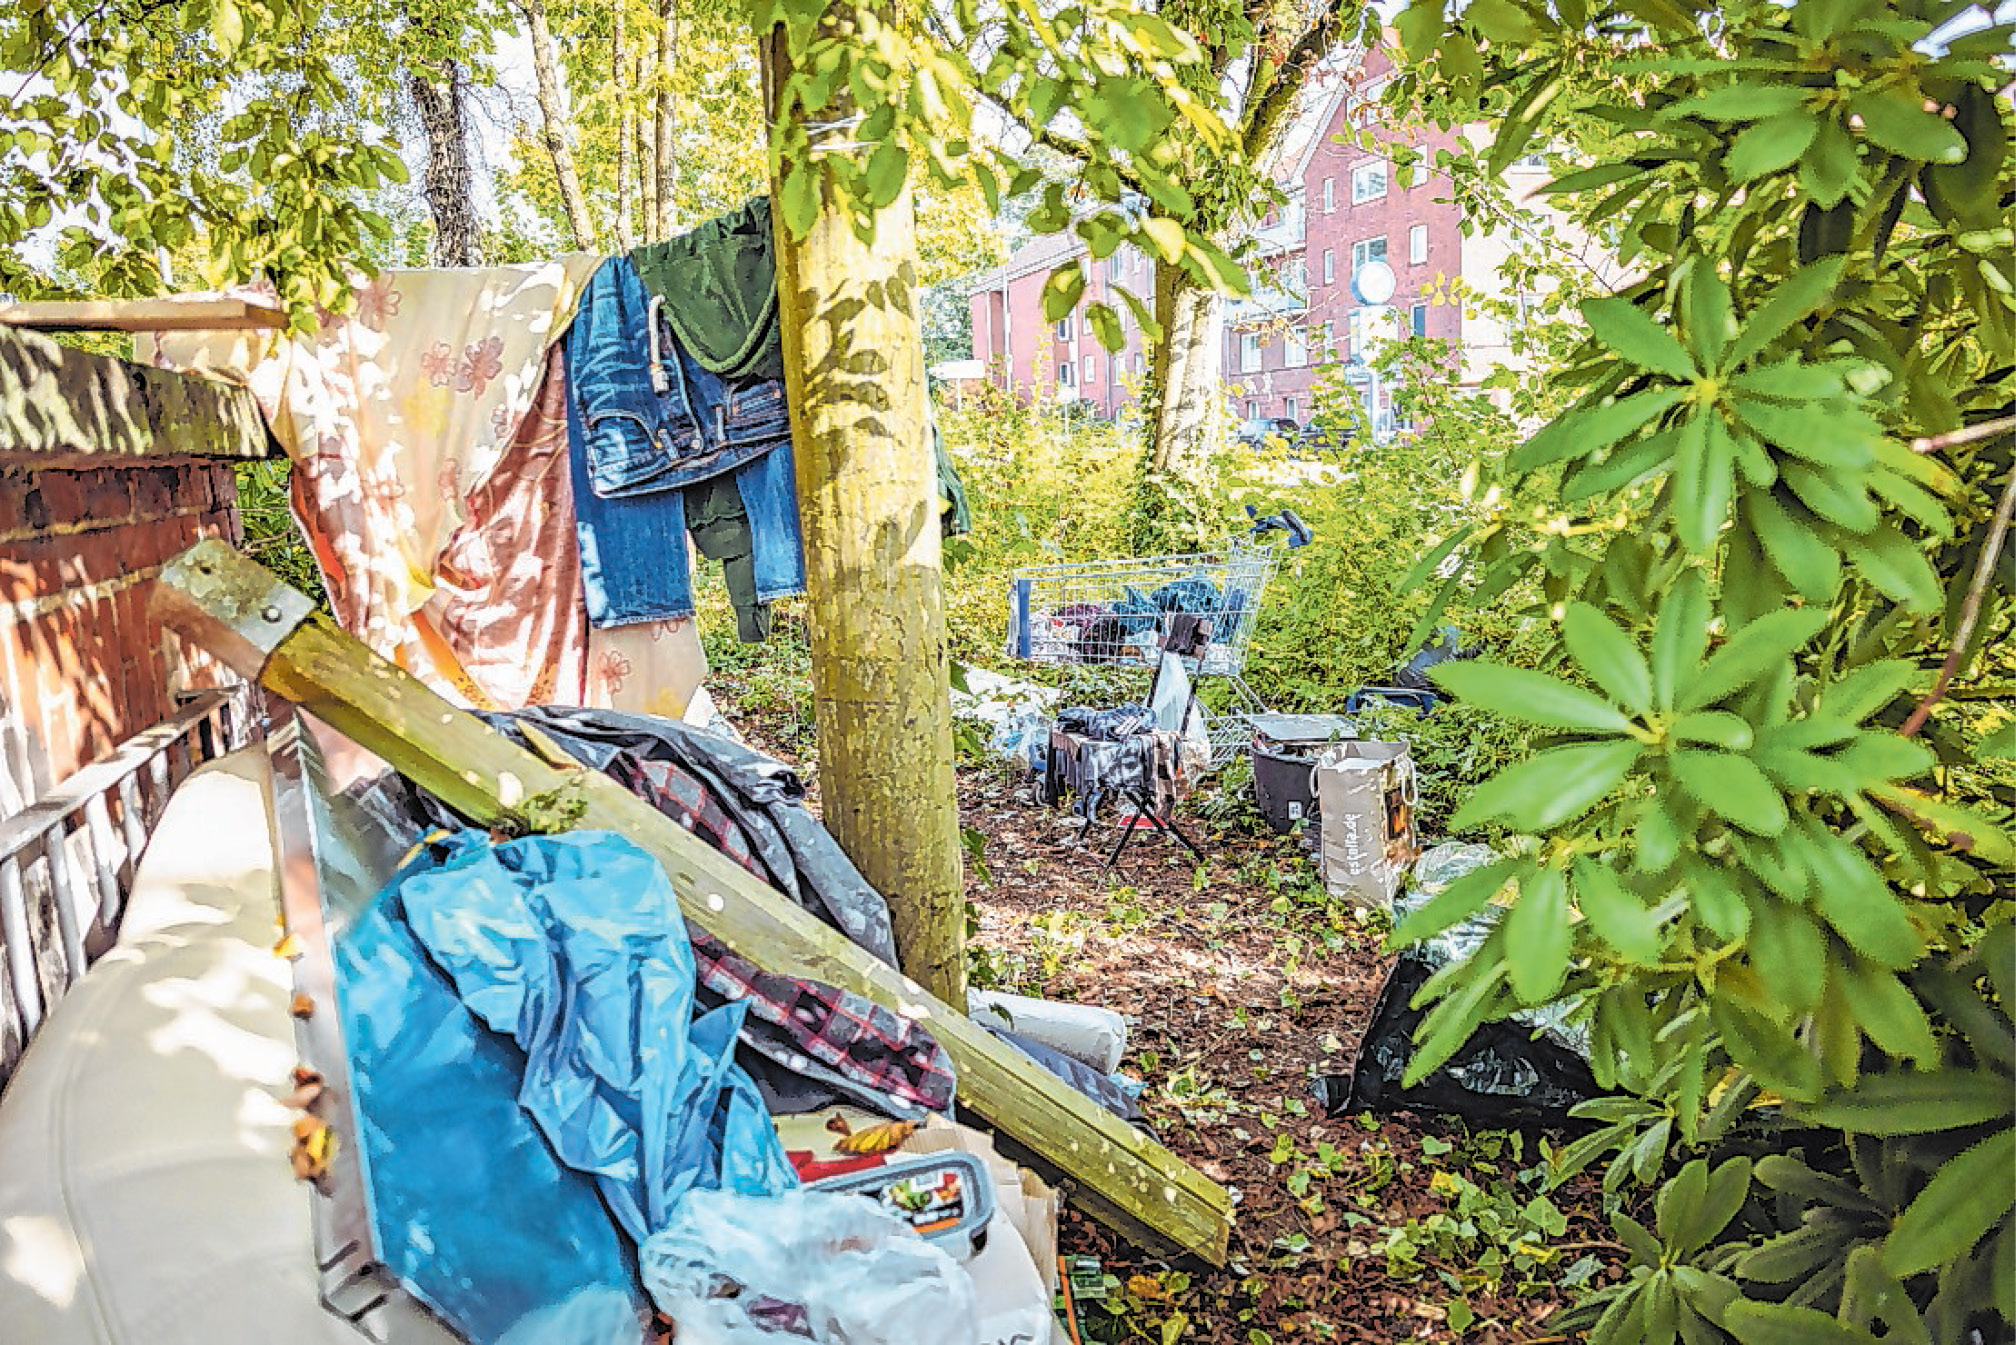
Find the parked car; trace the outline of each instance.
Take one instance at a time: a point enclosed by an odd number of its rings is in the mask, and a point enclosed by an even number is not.
[[[1317,422],[1311,422],[1301,428],[1293,442],[1299,448],[1317,451],[1335,451],[1347,446],[1355,436],[1354,426],[1332,426]]]
[[[1268,435],[1275,435],[1294,443],[1303,429],[1293,419],[1277,417],[1249,419],[1241,423],[1238,432],[1239,442],[1258,446]]]

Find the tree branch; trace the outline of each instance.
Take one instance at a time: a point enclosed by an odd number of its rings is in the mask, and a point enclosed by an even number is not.
[[[1930,691],[1912,712],[1898,732],[1906,738],[1915,736],[1928,721],[1932,708],[1945,698],[1949,685],[1959,670],[1970,642],[2016,506],[2016,467],[2012,467],[1993,517],[1983,549],[1976,563],[1959,620],[1939,675]],[[2002,428],[2005,432],[2009,425],[2005,420]]]
[[[1341,0],[1332,0],[1325,9],[1294,43],[1269,86],[1248,104],[1241,144],[1242,151],[1250,161],[1263,151],[1305,85],[1311,71],[1335,46],[1347,5]]]

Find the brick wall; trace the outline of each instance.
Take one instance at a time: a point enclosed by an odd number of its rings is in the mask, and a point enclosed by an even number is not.
[[[214,665],[164,633],[147,612],[151,586],[163,563],[204,536],[242,540],[232,464],[214,459],[151,457],[112,465],[63,470],[0,467],[0,817],[17,811],[83,765],[173,712],[175,691],[228,681]]]

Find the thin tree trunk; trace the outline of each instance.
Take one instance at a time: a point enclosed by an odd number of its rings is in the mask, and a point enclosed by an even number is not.
[[[927,433],[913,202],[908,188],[874,217],[873,243],[859,241],[846,214],[826,206],[802,241],[791,238],[780,211],[775,214],[782,335],[809,593],[809,617],[823,819],[868,881],[888,897],[903,971],[949,1004],[964,1005],[965,931],[935,467]],[[784,72],[781,38],[763,35],[767,106]],[[829,0],[828,23],[853,13],[843,0]],[[847,108],[836,106],[814,112],[823,122],[843,121]],[[835,144],[830,153],[860,153]]]
[[[662,241],[663,237],[657,230],[659,183],[654,143],[655,116],[646,116],[646,111],[655,107],[656,74],[663,34],[656,24],[647,25],[648,37],[638,53],[632,84],[638,100],[629,130],[640,170],[640,196],[637,206],[639,240],[645,243]]]
[[[658,0],[657,60],[654,75],[656,96],[653,143],[654,175],[657,185],[654,199],[647,205],[653,237],[661,240],[671,237],[676,227],[674,180],[676,128],[673,71],[677,55],[677,17],[676,0]]]
[[[1151,359],[1152,434],[1144,459],[1137,514],[1141,543],[1202,543],[1216,521],[1207,517],[1202,503],[1211,495],[1214,464],[1222,442],[1223,371],[1220,296],[1197,284],[1178,267],[1157,261],[1155,269],[1155,315],[1162,332]]]
[[[595,232],[573,158],[571,115],[559,76],[554,41],[547,19],[545,0],[520,0],[520,10],[527,22],[533,55],[545,144],[552,158],[563,206],[577,248],[588,251],[595,246]]]
[[[433,71],[416,70],[408,76],[408,89],[417,110],[429,148],[422,186],[435,224],[432,258],[437,266],[458,267],[475,266],[480,259],[479,226],[473,199],[473,177],[469,162],[459,63],[449,58]]]
[[[613,225],[616,245],[619,251],[628,252],[633,246],[631,223],[631,183],[634,142],[633,129],[638,113],[635,95],[631,80],[633,63],[625,44],[625,0],[616,0],[612,7],[612,27],[610,67],[612,86],[618,112],[618,127],[615,172],[615,204]]]

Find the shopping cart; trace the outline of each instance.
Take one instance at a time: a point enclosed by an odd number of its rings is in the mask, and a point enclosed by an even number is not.
[[[1220,679],[1228,689],[1227,706],[1205,712],[1216,766],[1243,751],[1250,744],[1250,717],[1267,709],[1242,676],[1262,600],[1279,564],[1281,550],[1306,545],[1314,534],[1291,510],[1264,517],[1247,505],[1251,527],[1229,540],[1223,551],[1142,557],[1018,569],[1011,577],[1007,654],[1030,662],[1102,664],[1152,669],[1186,617],[1200,624],[1207,637],[1200,655],[1185,661],[1194,677]]]

